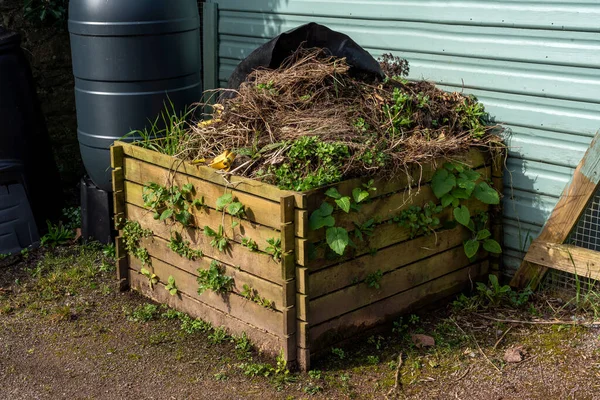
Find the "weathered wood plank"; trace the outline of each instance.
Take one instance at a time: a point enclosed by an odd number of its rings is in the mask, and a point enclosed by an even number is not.
[[[125,178],[128,186],[129,181],[143,186],[151,182],[168,187],[172,185],[180,187],[186,184],[192,184],[196,192],[196,198],[202,197],[206,205],[212,209],[216,208],[217,199],[227,192],[233,194],[231,195],[244,205],[245,209],[245,214],[244,219],[278,229],[281,222],[279,201],[275,202],[239,191],[228,188],[195,178],[188,175],[174,173],[166,169],[128,157],[124,159]]]
[[[122,147],[125,155],[171,170],[223,186],[234,187],[236,190],[252,194],[269,200],[278,202],[281,197],[293,195],[295,199],[295,206],[298,208],[306,208],[306,202],[304,194],[279,189],[275,186],[254,180],[232,175],[225,176],[209,167],[200,165],[196,165],[150,150],[124,142],[116,142],[114,143]]]
[[[124,291],[128,289],[129,285],[129,274],[128,272],[129,268],[127,254],[122,236],[115,239],[116,263],[116,271],[117,279],[119,282],[119,290]]]
[[[560,244],[564,243],[581,216],[590,200],[599,187],[600,179],[600,130],[596,135],[574,173],[573,177],[564,190],[560,198],[538,237],[541,242],[546,242]],[[547,272],[548,268],[544,266],[534,264],[528,261],[524,260],[513,277],[510,284],[515,287],[524,287],[528,285],[533,289],[537,287]]]
[[[589,278],[595,280],[600,280],[600,252],[578,247],[573,245],[559,244],[544,241],[537,239],[532,243],[526,256],[525,261],[546,267],[555,269],[571,273],[581,277]]]
[[[303,267],[298,266],[296,269],[296,289],[298,293],[309,295],[309,278],[308,269]]]
[[[279,337],[283,337],[283,313],[276,311],[267,309],[257,304],[234,293],[218,294],[208,290],[201,294],[197,293],[198,284],[195,276],[161,261],[156,259],[152,259],[152,265],[145,267],[157,275],[161,283],[166,284],[169,276],[173,276],[180,292],[203,303],[228,314],[251,325],[269,332]],[[141,263],[133,257],[129,257],[130,269],[136,273],[140,271]],[[155,287],[155,290],[167,290],[163,287]]]
[[[238,266],[244,271],[280,285],[285,281],[282,279],[281,264],[273,259],[270,255],[259,252],[252,252],[245,247],[235,242],[230,242],[226,251],[222,252],[210,245],[211,239],[203,234],[203,232],[197,229],[190,228],[178,231],[181,235],[183,240],[190,241],[190,247],[202,250],[205,255],[233,267]],[[152,215],[145,210],[128,203],[126,207],[128,216],[132,220],[137,221],[144,227],[153,231],[154,235],[166,240],[170,240],[172,228],[164,223],[154,219]],[[140,244],[149,249],[152,245],[150,239],[143,239]]]
[[[234,291],[239,294],[243,293],[245,283],[256,291],[258,295],[274,302],[276,309],[282,311],[287,307],[284,301],[284,288],[281,286],[261,278],[261,277],[248,273],[240,265],[239,268],[222,263],[220,263],[225,270],[225,275],[231,276],[234,280]],[[170,265],[176,267],[196,276],[199,268],[204,269],[208,269],[213,259],[206,256],[190,260],[177,254],[168,248],[168,241],[159,237],[155,236],[151,245],[147,245],[146,248],[152,257]],[[142,245],[148,244],[148,241],[144,241]]]
[[[397,216],[404,210],[414,205],[422,206],[430,201],[436,204],[440,202],[435,196],[429,185],[422,185],[418,190],[414,188],[409,190],[400,191],[388,196],[376,198],[372,201],[362,205],[360,211],[347,213],[340,211],[334,213],[336,226],[345,228],[348,232],[355,231],[355,224],[361,225],[370,219],[381,222],[385,222]],[[326,230],[322,228],[316,231],[309,230],[307,221],[304,225],[300,223],[296,225],[296,236],[305,238],[312,242],[316,242],[324,239]],[[491,177],[491,167],[485,167],[475,170],[482,175],[482,179]]]
[[[184,294],[177,296],[171,296],[165,289],[163,283],[158,283],[154,290],[149,288],[146,277],[133,272],[131,278],[132,284],[132,288],[147,297],[185,313],[195,318],[199,318],[210,323],[215,327],[222,326],[227,328],[230,334],[242,335],[245,332],[256,348],[260,351],[275,357],[283,346],[283,341],[278,337],[264,330],[258,328],[247,323]]]
[[[297,353],[297,360],[298,366],[300,370],[305,372],[310,370],[310,350],[306,348],[298,348]]]
[[[364,281],[359,283],[325,295],[310,301],[309,306],[311,312],[308,322],[312,325],[316,325],[328,320],[376,302],[380,300],[435,279],[469,265],[469,260],[464,253],[463,245],[459,246],[384,274],[381,279],[379,289],[369,287]]]
[[[122,168],[123,166],[124,151],[123,146],[119,145],[116,141],[114,145],[110,147],[111,168],[115,169],[118,168]]]
[[[376,226],[372,235],[363,241],[353,239],[357,248],[348,249],[346,254],[341,257],[332,255],[324,241],[317,245],[313,245],[309,241],[302,239],[296,239],[296,261],[299,265],[306,266],[313,271],[353,259],[362,255],[371,253],[372,251],[382,249],[392,245],[406,241],[410,239],[411,233],[410,229],[398,226],[396,223],[387,223]],[[473,214],[488,210],[488,206],[476,200],[470,200],[464,203]],[[452,209],[448,208],[438,215],[441,221],[452,219]]]
[[[423,236],[385,248],[372,255],[368,254],[309,274],[309,298],[313,299],[362,281],[369,275],[379,270],[385,273],[437,254],[459,246],[462,254],[458,251],[454,251],[460,258],[460,263],[465,262],[462,247],[463,241],[471,236],[466,228],[458,227],[454,229],[440,232],[435,235]]]
[[[403,313],[415,308],[460,291],[471,284],[471,279],[475,279],[487,273],[488,267],[487,260],[469,266],[403,292],[318,325],[310,325],[309,337],[311,351],[319,350],[332,344],[348,338],[377,325],[393,320]]]
[[[272,228],[251,222],[247,220],[239,220],[227,214],[211,209],[203,209],[201,210],[193,210],[193,217],[194,225],[201,229],[208,226],[217,232],[219,225],[223,224],[228,237],[240,244],[243,238],[248,238],[254,240],[260,250],[264,251],[269,245],[267,239],[281,239],[281,232]],[[144,203],[141,196],[142,190],[142,186],[128,181],[125,184],[125,196],[128,203],[144,209]],[[239,222],[232,232],[231,226],[234,221]],[[277,229],[281,228],[278,224]]]
[[[298,293],[296,295],[296,312],[298,320],[308,322],[309,308],[309,304],[308,297],[309,296]]]

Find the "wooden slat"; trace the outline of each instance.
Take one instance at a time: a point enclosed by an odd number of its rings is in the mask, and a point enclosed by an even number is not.
[[[284,294],[284,288],[281,286],[249,273],[244,270],[241,265],[236,267],[221,263],[225,270],[225,274],[234,278],[234,291],[240,295],[243,290],[244,283],[255,290],[258,295],[274,302],[276,309],[281,311],[285,309]],[[177,254],[168,248],[168,242],[160,237],[154,237],[150,245],[147,240],[142,243],[146,248],[152,257],[170,265],[183,270],[193,275],[197,275],[198,268],[208,269],[213,259],[208,257],[199,257],[194,260],[190,260]]]
[[[196,192],[196,198],[203,197],[205,204],[212,209],[216,209],[216,203],[218,198],[227,192],[232,194],[235,198],[245,206],[245,214],[244,219],[278,229],[280,224],[280,206],[279,201],[275,202],[253,195],[236,190],[232,190],[216,184],[183,174],[174,173],[169,170],[128,157],[124,159],[125,178],[128,186],[129,181],[143,186],[151,182],[153,182],[167,187],[173,185],[180,187],[188,183],[193,185]]]
[[[440,277],[469,265],[469,260],[464,253],[463,245],[461,245],[447,251],[392,271],[383,275],[379,289],[372,288],[363,282],[350,286],[310,301],[309,305],[311,312],[308,321],[311,325],[315,325],[378,301]]]
[[[580,277],[589,278],[595,280],[600,280],[600,252],[571,245],[552,243],[540,240],[535,240],[531,245],[525,259],[526,261],[550,268],[556,269],[574,274]]]
[[[117,279],[119,282],[119,290],[124,291],[128,289],[129,285],[129,274],[128,272],[129,268],[127,254],[122,237],[117,237],[115,240],[116,262],[116,271]]]
[[[305,294],[309,295],[309,280],[308,269],[303,267],[296,267],[296,288],[298,293]]]
[[[296,295],[296,308],[297,318],[302,321],[308,322],[308,317],[309,313],[308,306],[309,308],[308,296],[298,293]]]
[[[583,158],[574,173],[573,177],[564,190],[560,198],[538,237],[541,242],[546,242],[560,244],[564,243],[581,216],[590,200],[597,191],[600,180],[600,130],[594,138]],[[511,281],[511,285],[515,287],[524,287],[528,285],[533,289],[537,287],[547,272],[548,268],[544,266],[534,264],[524,260]]]
[[[202,231],[195,229],[185,229],[180,232],[183,240],[190,241],[190,246],[194,249],[201,249],[205,255],[231,266],[238,266],[247,272],[280,285],[284,282],[282,275],[280,263],[275,261],[270,255],[258,252],[252,252],[248,249],[235,242],[230,242],[228,249],[224,252],[219,251],[210,245],[211,239],[203,234]],[[169,240],[171,235],[171,227],[159,221],[155,220],[149,212],[138,207],[128,204],[127,209],[128,217],[132,220],[137,221],[145,228],[152,230],[155,235],[165,240]],[[152,246],[150,239],[143,239],[140,244],[148,248]]]
[[[199,318],[210,323],[216,327],[222,326],[227,328],[228,332],[232,334],[241,335],[245,332],[252,343],[258,350],[272,356],[278,355],[283,345],[283,341],[278,337],[254,326],[247,323],[184,294],[177,296],[171,296],[165,289],[163,283],[158,283],[154,290],[149,288],[147,278],[134,272],[133,271],[131,278],[133,289],[150,298],[156,301],[188,314],[195,318]]]
[[[281,197],[289,195],[293,195],[295,199],[295,206],[298,208],[306,208],[306,202],[304,194],[279,189],[275,186],[250,179],[231,175],[227,175],[227,180],[219,173],[212,168],[200,165],[195,165],[160,153],[123,142],[115,142],[116,145],[122,146],[125,155],[171,170],[192,176],[218,185],[234,187],[236,190],[255,195],[269,200],[278,202]]]
[[[413,189],[400,191],[388,196],[376,198],[372,201],[362,205],[360,212],[354,212],[346,213],[342,211],[338,211],[334,213],[336,226],[344,228],[351,233],[355,228],[355,223],[361,224],[371,219],[381,222],[387,221],[398,215],[404,210],[414,205],[421,206],[431,201],[437,204],[439,201],[435,196],[429,185],[422,185],[418,190],[414,188]],[[325,228],[313,231],[308,228],[308,220],[303,224],[297,224],[296,232],[296,236],[306,238],[310,241],[314,242],[325,239]],[[484,167],[476,170],[484,179],[491,176],[491,167]]]
[[[116,143],[112,146],[110,148],[111,168],[115,169],[118,168],[122,168],[123,166],[124,151],[123,147],[119,144],[116,144],[119,142],[114,142]]]
[[[326,322],[319,325],[311,325],[309,334],[311,351],[319,350],[341,340],[348,338],[377,325],[393,320],[403,313],[420,306],[428,304],[457,292],[471,285],[471,281],[487,273],[488,265],[486,261],[474,264],[424,284],[408,290]]]
[[[310,370],[310,353],[309,349],[305,348],[298,348],[297,355],[298,353],[298,358],[297,360],[298,366],[301,371],[305,372]]]
[[[271,238],[278,239],[282,237],[279,231],[269,227],[251,222],[247,220],[239,220],[227,214],[210,209],[207,210],[203,209],[193,211],[193,215],[194,225],[201,229],[205,226],[208,226],[217,232],[219,225],[223,224],[229,238],[241,244],[243,237],[254,239],[259,249],[263,251],[269,246],[267,240]],[[125,195],[127,202],[140,208],[144,208],[144,204],[141,196],[142,190],[142,186],[128,181],[125,184]],[[232,231],[231,226],[234,221],[240,222]],[[277,229],[281,228],[278,224]]]
[[[405,189],[410,186],[416,186],[420,183],[421,185],[430,182],[436,170],[448,160],[444,159],[440,159],[433,162],[413,166],[409,172],[405,174],[400,174],[395,178],[391,179],[387,178],[375,179],[372,186],[378,190],[371,193],[371,198],[375,198],[397,192]],[[306,197],[307,209],[313,210],[319,207],[322,202],[326,199],[325,192],[331,187],[335,187],[344,196],[351,196],[352,190],[357,187],[361,187],[363,183],[369,182],[369,178],[359,178],[348,180],[310,191],[305,193]],[[490,157],[488,153],[484,151],[476,149],[471,149],[467,153],[450,158],[454,160],[462,162],[472,168],[480,168]]]
[[[308,348],[310,344],[308,339],[309,327],[308,323],[303,321],[297,321],[297,343],[298,347],[303,348]]]
[[[145,267],[158,276],[161,283],[166,284],[169,276],[173,276],[176,282],[178,288],[181,293],[197,300],[213,308],[217,309],[258,328],[263,329],[279,337],[283,337],[283,313],[267,309],[257,304],[234,293],[218,294],[208,290],[201,294],[197,293],[198,284],[195,276],[153,258],[152,265]],[[141,263],[136,259],[130,256],[129,261],[131,270],[137,273],[141,267]],[[155,290],[166,290],[162,287],[155,287]],[[147,277],[145,282],[148,283]]]
[[[383,249],[372,255],[368,254],[334,266],[314,272],[309,272],[309,297],[313,299],[362,281],[370,274],[380,270],[384,273],[391,271],[454,248],[462,245],[463,241],[471,236],[466,228],[458,227],[454,229],[440,232],[436,235],[423,236]],[[459,251],[455,252],[460,256]]]
[[[327,257],[331,252],[327,250],[327,245],[323,242],[318,246],[312,245],[309,241],[302,239],[296,239],[296,261],[299,265],[306,266],[312,271],[314,271],[347,261],[365,254],[369,254],[374,250],[378,250],[399,243],[409,240],[411,233],[410,229],[401,227],[394,223],[387,223],[376,226],[371,237],[365,237],[365,241],[358,240],[351,236],[356,245],[356,248],[347,249],[347,254],[341,257]],[[488,210],[488,206],[476,200],[470,200],[464,203],[473,214]],[[438,215],[441,221],[452,219],[452,209],[448,208]]]

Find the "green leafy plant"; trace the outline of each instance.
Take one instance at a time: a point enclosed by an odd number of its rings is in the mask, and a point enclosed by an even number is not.
[[[223,327],[216,327],[208,337],[210,343],[215,344],[220,344],[230,339],[230,337],[227,332],[227,330]]]
[[[374,232],[376,225],[376,220],[372,218],[361,224],[354,222],[355,227],[354,231],[354,235],[358,240],[364,241],[366,236],[371,237]]]
[[[243,237],[241,245],[247,248],[251,251],[254,252],[258,251],[258,246],[256,242],[252,239]]]
[[[41,239],[41,246],[48,246],[52,248],[63,245],[67,244],[73,240],[75,236],[73,231],[62,224],[54,225],[49,221],[46,221],[47,225],[48,231]]]
[[[139,272],[142,276],[143,275],[148,278],[149,286],[153,290],[155,283],[156,285],[159,281],[159,277],[148,269],[142,267]]]
[[[158,316],[158,306],[154,304],[148,304],[139,305],[134,309],[130,311],[126,311],[127,317],[128,320],[134,322],[148,322]]]
[[[153,233],[151,230],[142,228],[138,221],[130,221],[121,219],[119,223],[121,227],[125,250],[134,257],[141,261],[142,265],[151,264],[150,256],[147,249],[139,246],[139,243],[142,238],[152,237]]]
[[[282,255],[281,240],[281,239],[268,238],[266,242],[270,245],[265,248],[265,252],[269,254],[273,257],[273,259],[277,261],[281,260]]]
[[[173,276],[169,276],[168,281],[166,286],[165,284],[165,289],[169,292],[171,296],[174,296],[178,294],[178,288],[177,288],[175,280]]]
[[[64,225],[67,229],[74,230],[81,227],[81,207],[71,207],[62,209],[62,220],[64,221]]]
[[[168,188],[156,183],[151,182],[144,186],[142,197],[145,206],[153,211],[154,219],[162,221],[172,218],[185,226],[189,226],[192,222],[192,213],[194,207],[204,207],[203,197],[193,199],[195,191],[193,185],[188,183],[184,185],[180,188],[174,185]]]
[[[68,0],[25,0],[24,5],[24,14],[25,18],[34,21],[53,23],[61,25],[66,24],[67,18]]]
[[[217,232],[208,226],[205,226],[203,230],[205,235],[212,238],[210,245],[215,248],[216,248],[221,252],[225,251],[229,245],[229,240],[225,233],[223,225],[219,225]]]
[[[233,336],[233,340],[235,344],[235,350],[237,354],[239,359],[243,359],[248,357],[252,349],[252,345],[246,333],[244,331],[241,336]]]
[[[263,297],[259,296],[258,292],[253,288],[246,284],[244,284],[241,293],[243,297],[256,303],[266,308],[273,309],[275,308],[274,302]]]
[[[519,307],[527,303],[533,293],[529,287],[520,292],[516,292],[508,285],[500,285],[497,277],[490,274],[488,278],[489,284],[487,285],[481,282],[477,282],[477,292],[479,293],[480,299],[487,301],[488,304],[492,306],[498,306],[504,303],[515,307]]]
[[[199,319],[195,319],[186,314],[181,313],[179,314],[180,324],[180,329],[184,332],[188,334],[193,334],[199,332],[203,333],[211,331],[213,328],[211,323]]]
[[[319,370],[312,370],[308,371],[309,378],[316,380],[320,380],[322,377],[322,372]]]
[[[481,213],[475,218],[471,218],[469,211],[464,205],[454,210],[455,220],[468,228],[472,233],[472,237],[464,242],[464,250],[467,257],[472,258],[476,255],[480,247],[483,247],[487,252],[498,254],[502,252],[501,247],[497,241],[491,238],[491,232],[485,228],[488,218],[486,213]]]
[[[192,260],[194,260],[199,257],[203,257],[203,252],[200,250],[195,250],[190,247],[190,242],[187,240],[183,240],[181,234],[177,232],[173,232],[171,236],[168,246],[171,250],[183,257]]]
[[[383,276],[383,271],[381,270],[377,270],[377,271],[367,275],[365,279],[365,283],[371,288],[378,289],[381,287],[380,283]]]
[[[199,285],[198,294],[202,294],[205,290],[210,290],[216,293],[225,293],[231,291],[233,284],[233,278],[222,274],[222,266],[215,260],[213,260],[208,269],[198,268],[198,274],[197,281]]]
[[[102,250],[103,255],[108,258],[115,258],[116,256],[116,248],[114,243],[110,243],[106,245],[105,245]]]
[[[467,131],[468,129],[475,138],[479,138],[483,137],[488,129],[489,114],[486,112],[483,104],[478,102],[477,98],[472,95],[464,98],[462,102],[457,106],[456,111],[461,117],[460,122]]]
[[[245,208],[243,204],[235,199],[231,193],[225,193],[217,199],[216,206],[217,211],[225,211],[229,214],[235,217],[242,217],[245,213]]]
[[[339,348],[332,348],[331,350],[333,355],[337,356],[340,360],[342,360],[346,358],[346,355],[343,349]]]
[[[398,223],[401,226],[410,229],[410,237],[413,238],[420,235],[433,233],[440,224],[440,219],[436,215],[442,212],[443,208],[441,205],[436,205],[431,201],[422,207],[416,206],[411,206],[407,209],[403,210],[399,216],[394,217],[393,221]]]

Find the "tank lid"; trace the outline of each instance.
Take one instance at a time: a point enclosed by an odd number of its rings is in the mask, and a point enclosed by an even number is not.
[[[0,26],[0,51],[4,50],[5,48],[12,47],[20,45],[21,38],[19,33],[12,31],[6,30],[4,27]]]
[[[153,35],[186,31],[198,29],[200,24],[197,0],[80,0],[69,2],[69,19],[68,24],[70,33],[74,34],[96,36]]]

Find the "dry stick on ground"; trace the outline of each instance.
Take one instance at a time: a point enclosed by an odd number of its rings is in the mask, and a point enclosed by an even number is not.
[[[526,321],[522,320],[502,319],[492,317],[488,316],[482,314],[474,313],[478,317],[497,322],[510,323],[518,324],[541,325],[572,325],[593,328],[600,328],[600,322],[585,323],[576,321],[565,321],[561,320],[551,321]]]
[[[402,390],[402,383],[400,379],[400,372],[403,362],[402,357],[403,353],[401,352],[398,357],[398,363],[395,374],[395,383],[393,387],[389,390],[386,396],[387,399],[392,393],[397,393],[397,391],[399,386]]]
[[[502,373],[500,369],[493,363],[483,351],[479,345],[474,335],[472,334],[467,334],[458,324],[454,319],[451,319],[458,328],[463,334],[472,338],[472,339],[475,343],[477,347],[480,352],[489,363],[500,373]]]
[[[513,327],[512,324],[502,335],[494,345],[493,347],[494,351],[497,347],[508,333]]]

